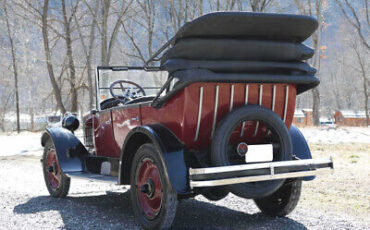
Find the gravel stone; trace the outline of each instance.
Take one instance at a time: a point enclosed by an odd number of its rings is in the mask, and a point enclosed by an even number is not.
[[[70,192],[66,199],[50,198],[44,184],[39,157],[32,156],[0,157],[0,229],[137,229],[141,229],[136,223],[131,207],[129,187],[72,179]],[[306,206],[299,205],[294,212],[287,217],[281,218],[273,218],[262,215],[252,201],[240,198],[229,194],[224,200],[212,202],[201,196],[179,202],[179,205],[173,227],[175,229],[280,229],[370,229],[369,223],[365,220],[359,220],[349,214],[330,212],[323,210],[313,210]]]

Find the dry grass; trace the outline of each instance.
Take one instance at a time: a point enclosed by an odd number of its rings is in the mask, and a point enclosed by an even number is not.
[[[370,220],[370,180],[369,176],[370,150],[370,144],[348,143],[344,144],[311,144],[310,146],[314,158],[333,156],[334,160],[334,167],[335,171],[333,175],[326,175],[320,176],[313,181],[304,183],[303,187],[303,191],[300,203],[304,206],[311,207],[323,210],[340,212],[362,219]]]

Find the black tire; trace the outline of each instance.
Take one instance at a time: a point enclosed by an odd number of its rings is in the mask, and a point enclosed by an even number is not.
[[[131,198],[133,210],[137,220],[144,229],[166,229],[170,228],[175,217],[178,203],[177,194],[173,189],[169,179],[165,173],[165,167],[160,155],[159,151],[155,148],[153,144],[143,144],[137,151],[132,162],[130,175],[131,191]],[[139,199],[140,197],[139,193],[143,193],[138,189],[142,189],[139,185],[138,178],[140,172],[143,166],[146,162],[149,162],[157,168],[160,180],[161,188],[161,200],[159,210],[154,217],[150,218],[144,211]],[[157,191],[154,185],[153,197],[157,196]],[[157,179],[153,178],[154,182]],[[149,198],[149,194],[146,194]]]
[[[60,168],[57,159],[57,155],[56,158],[56,163],[53,167],[53,172],[50,172],[48,162],[48,155],[51,154],[56,155],[54,143],[49,139],[46,143],[44,149],[44,151],[42,159],[42,167],[44,178],[45,183],[48,191],[51,196],[53,197],[62,198],[66,197],[69,191],[70,185],[70,178],[63,173]],[[59,181],[58,186],[53,185],[53,184],[50,178],[54,176],[55,178],[59,178]]]
[[[265,214],[271,216],[275,216],[282,217],[287,215],[293,211],[297,205],[300,197],[302,184],[301,180],[294,180],[286,183],[274,193],[266,197],[254,200],[258,208]]]
[[[203,196],[209,200],[213,201],[217,201],[222,199],[226,197],[229,193],[229,191],[225,188],[227,187],[212,187],[210,188],[205,188],[201,193]]]
[[[228,146],[229,138],[236,127],[244,121],[261,121],[273,134],[275,139],[279,141],[280,148],[278,153],[274,154],[274,161],[278,161],[291,160],[293,151],[292,142],[286,125],[278,115],[269,109],[255,105],[248,105],[234,110],[222,119],[218,125],[213,138],[211,148],[211,161],[214,166],[226,166],[231,165],[228,159]],[[276,191],[284,182],[284,180],[273,180],[267,181],[237,184],[227,186],[229,191],[240,197],[253,199],[256,198],[265,197]]]

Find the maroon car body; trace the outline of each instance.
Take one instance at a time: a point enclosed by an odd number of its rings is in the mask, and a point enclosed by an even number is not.
[[[154,108],[150,103],[140,103],[136,105],[123,106],[88,114],[83,117],[85,138],[90,147],[94,148],[97,156],[112,157],[119,158],[121,154],[122,148],[126,137],[131,130],[137,126],[161,123],[171,131],[190,149],[194,149],[198,150],[203,149],[210,145],[213,122],[215,102],[215,94],[216,86],[219,86],[219,96],[216,123],[220,120],[233,109],[249,104],[260,105],[271,109],[283,119],[288,127],[291,127],[295,107],[296,89],[296,85],[280,84],[254,84],[232,83],[196,83],[189,86],[184,89],[166,103],[166,105],[159,109]],[[253,143],[259,143],[261,138],[264,134],[263,127],[259,127],[257,135],[254,136],[255,124],[254,127],[247,129],[242,139],[246,137]],[[199,109],[199,89],[203,87],[203,100],[209,102],[202,107],[199,137],[195,139]]]
[[[42,137],[41,142],[45,149],[42,161],[45,181],[50,194],[55,197],[65,197],[68,193],[71,177],[130,185],[133,211],[142,227],[148,229],[169,228],[175,216],[178,200],[196,196],[200,194],[211,200],[219,200],[231,193],[244,198],[253,199],[263,213],[274,216],[284,216],[291,212],[298,203],[302,180],[311,181],[317,173],[333,170],[333,159],[313,159],[305,138],[292,123],[297,95],[317,86],[320,82],[314,75],[316,70],[303,61],[313,56],[314,51],[301,43],[315,31],[318,23],[313,18],[295,15],[255,14],[242,12],[207,14],[186,24],[173,38],[160,49],[142,66],[99,66],[96,72],[96,107],[82,118],[84,144],[74,134],[80,121],[72,115],[64,117],[62,128],[48,128]],[[156,61],[161,61],[160,66],[152,65]],[[165,82],[158,88],[159,79]],[[163,53],[162,58],[156,58]]]

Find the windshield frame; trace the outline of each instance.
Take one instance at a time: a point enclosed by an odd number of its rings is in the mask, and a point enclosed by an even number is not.
[[[135,66],[98,66],[96,67],[95,78],[95,101],[96,105],[95,107],[97,111],[101,111],[101,109],[100,104],[102,100],[101,101],[100,88],[101,90],[100,84],[101,76],[100,72],[103,70],[120,71],[140,70],[142,70],[148,72],[156,72],[165,71],[160,69],[160,67],[155,67]],[[161,85],[163,86],[153,87],[143,87],[146,88],[152,88],[159,89],[159,93],[163,91],[163,87],[165,86]]]

